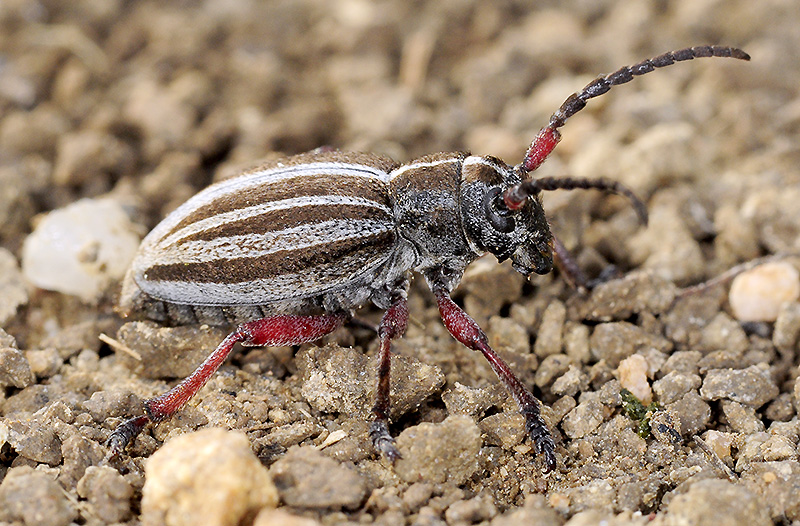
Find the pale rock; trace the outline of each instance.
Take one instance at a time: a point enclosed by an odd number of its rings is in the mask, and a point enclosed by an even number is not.
[[[777,318],[782,306],[795,301],[800,297],[800,274],[796,268],[787,262],[779,261],[764,264],[738,275],[732,282],[729,294],[729,302],[734,315],[739,321],[761,321],[774,322]]]
[[[140,240],[135,226],[130,220],[121,205],[110,199],[82,199],[61,209],[52,211],[42,218],[31,235],[25,241],[22,253],[22,264],[24,277],[38,287],[77,296],[87,301],[96,301],[111,283],[122,278],[137,250]]]

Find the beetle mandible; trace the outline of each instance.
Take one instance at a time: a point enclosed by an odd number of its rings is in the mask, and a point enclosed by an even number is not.
[[[539,402],[488,344],[487,337],[474,320],[452,301],[450,294],[459,283],[468,264],[488,251],[500,261],[511,259],[513,268],[525,275],[549,273],[555,257],[566,276],[579,279],[576,265],[551,233],[539,192],[560,189],[599,189],[628,196],[644,223],[647,217],[644,204],[624,185],[603,179],[529,177],[558,144],[561,127],[590,100],[635,77],[676,62],[702,57],[727,57],[750,60],[744,50],[719,46],[699,46],[666,53],[598,78],[567,99],[535,137],[521,163],[513,167],[492,156],[479,157],[460,152],[432,154],[402,165],[380,155],[318,150],[283,159],[206,188],[166,217],[144,240],[124,281],[119,305],[124,315],[138,311],[153,320],[175,323],[239,324],[192,374],[163,395],[144,401],[145,413],[119,424],[106,442],[115,456],[149,423],[162,421],[180,409],[211,377],[237,343],[247,346],[284,346],[317,340],[349,320],[354,310],[370,302],[386,311],[379,326],[379,362],[370,436],[376,450],[392,461],[401,457],[388,430],[389,404],[390,343],[404,333],[408,322],[407,291],[412,271],[422,274],[433,293],[444,324],[456,340],[484,355],[517,404],[526,421],[525,427],[548,472],[556,467],[555,443],[540,413]]]

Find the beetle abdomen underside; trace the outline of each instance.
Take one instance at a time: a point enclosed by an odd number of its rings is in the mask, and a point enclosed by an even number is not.
[[[132,268],[134,280],[144,293],[163,301],[181,304],[222,306],[227,305],[261,305],[293,298],[309,298],[342,286],[384,263],[390,258],[396,237],[388,180],[392,162],[379,156],[354,155],[355,161],[340,152],[298,156],[207,188],[172,213],[146,237]]]

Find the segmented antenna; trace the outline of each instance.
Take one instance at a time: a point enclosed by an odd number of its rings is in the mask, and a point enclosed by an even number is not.
[[[750,61],[750,56],[741,49],[721,46],[696,46],[666,53],[631,66],[621,68],[615,72],[598,78],[588,84],[580,91],[570,95],[551,117],[548,125],[541,129],[528,148],[523,161],[517,168],[525,176],[540,166],[557,145],[561,137],[558,128],[562,127],[569,118],[585,107],[588,100],[606,93],[613,86],[629,82],[635,77],[678,62],[705,57],[727,57]],[[535,185],[528,185],[524,182],[507,190],[504,194],[504,200],[509,209],[518,209],[523,206],[527,198],[541,190],[584,188],[595,188],[607,190],[631,197],[632,193],[626,188],[621,192],[619,184],[614,190],[602,182],[591,183],[587,186],[569,185],[554,186],[547,188]],[[634,202],[641,202],[633,196]]]
[[[560,189],[570,190],[577,189],[596,189],[624,196],[630,200],[642,224],[647,225],[648,217],[646,206],[631,190],[619,182],[602,178],[596,178],[592,179],[586,178],[556,177],[542,177],[537,179],[529,179],[509,189],[504,196],[505,200],[511,199],[515,201],[520,200],[524,202],[527,197],[542,191],[550,191]]]

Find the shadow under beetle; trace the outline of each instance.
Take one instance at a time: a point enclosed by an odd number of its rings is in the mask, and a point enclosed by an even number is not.
[[[123,284],[119,310],[126,315],[138,312],[150,319],[176,324],[239,325],[191,375],[161,396],[144,401],[145,413],[120,424],[107,439],[112,455],[118,455],[148,422],[160,422],[179,410],[213,375],[237,342],[245,346],[285,346],[314,341],[345,323],[356,309],[369,302],[386,310],[378,330],[380,341],[377,387],[370,433],[375,449],[392,461],[401,457],[388,430],[390,342],[404,333],[408,322],[407,293],[411,271],[422,274],[432,291],[445,326],[456,340],[484,355],[519,406],[537,453],[542,454],[546,473],[556,468],[555,444],[540,412],[539,402],[489,345],[485,333],[450,297],[470,262],[489,251],[500,261],[511,259],[513,268],[524,275],[549,273],[555,259],[568,279],[585,286],[583,275],[550,230],[539,192],[560,189],[599,189],[628,196],[645,224],[647,217],[645,205],[624,185],[604,179],[530,177],[561,139],[558,129],[590,100],[635,77],[676,62],[702,57],[727,57],[750,60],[741,49],[717,46],[700,46],[669,52],[598,78],[568,98],[536,136],[520,164],[511,166],[494,157],[479,157],[460,152],[431,154],[404,165],[374,154],[316,151],[279,160],[204,189],[170,214],[145,238]]]

